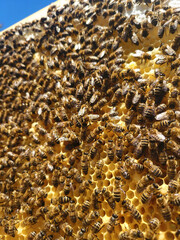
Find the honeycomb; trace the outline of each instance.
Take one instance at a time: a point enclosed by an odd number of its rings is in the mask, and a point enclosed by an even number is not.
[[[63,6],[58,2],[51,4],[45,16],[27,23],[20,24],[0,34],[0,144],[0,239],[37,240],[61,240],[65,239],[86,240],[96,239],[100,240],[165,239],[180,239],[180,197],[179,193],[180,169],[179,163],[180,151],[180,93],[180,23],[178,6],[173,6],[167,1],[155,0],[117,1],[113,0],[101,1],[96,0],[82,1],[71,1]]]

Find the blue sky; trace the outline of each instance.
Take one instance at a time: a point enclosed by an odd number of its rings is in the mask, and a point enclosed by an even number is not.
[[[0,24],[2,24],[2,28],[0,28],[0,31],[5,29],[17,22],[25,18],[43,8],[50,4],[51,3],[56,1],[54,0],[0,0]]]

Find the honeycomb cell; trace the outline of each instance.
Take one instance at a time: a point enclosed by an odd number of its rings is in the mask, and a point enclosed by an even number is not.
[[[175,238],[174,234],[170,232],[166,232],[165,235],[166,238],[172,240],[176,239]]]

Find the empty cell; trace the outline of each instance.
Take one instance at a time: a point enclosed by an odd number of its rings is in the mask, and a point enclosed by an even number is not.
[[[110,171],[106,173],[106,177],[109,179],[111,179],[113,175],[112,174]]]
[[[148,211],[151,215],[154,211],[154,210],[153,206],[149,206],[151,207],[148,207]]]
[[[163,232],[167,231],[167,224],[163,222],[162,222],[160,226],[160,231],[164,231]]]
[[[110,185],[110,181],[108,180],[104,180],[103,183],[105,187],[106,185],[106,187]]]
[[[130,190],[128,190],[127,195],[128,198],[132,199],[134,196],[134,192]]]
[[[166,232],[165,235],[166,239],[170,240],[174,240],[175,238],[174,234],[170,232]]]
[[[135,197],[132,201],[132,202],[134,206],[138,206],[139,204],[139,200],[136,198]]]

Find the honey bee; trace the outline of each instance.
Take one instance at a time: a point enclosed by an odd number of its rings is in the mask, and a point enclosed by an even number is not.
[[[89,153],[85,152],[82,159],[81,160],[81,166],[83,174],[86,175],[88,174],[89,164],[88,154]]]
[[[113,197],[109,191],[105,188],[103,188],[102,191],[102,193],[109,205],[112,209],[115,209],[116,205],[115,199]]]
[[[60,182],[59,181],[60,173],[56,168],[53,172],[52,177],[52,184],[55,188],[56,187],[58,186]]]
[[[4,225],[4,229],[5,233],[9,234],[10,236],[15,237],[15,233],[17,230],[15,226],[15,223],[13,219],[10,219],[9,222],[6,222],[2,225]]]
[[[9,198],[6,194],[2,193],[0,193],[0,206],[4,206],[8,203],[9,199]]]
[[[116,156],[118,159],[119,160],[121,160],[123,152],[123,146],[122,137],[119,136],[116,141],[116,146],[115,150]]]
[[[73,150],[69,160],[70,165],[73,166],[76,161],[79,160],[82,155],[82,153],[81,149],[77,148]]]
[[[114,159],[114,147],[113,140],[108,140],[108,147],[107,154],[110,161],[113,161]]]
[[[144,115],[144,117],[150,120],[153,120],[155,116],[155,108],[154,101],[150,99],[147,99],[143,115]]]
[[[78,240],[85,239],[83,237],[86,232],[86,229],[85,228],[81,228],[78,232],[77,230],[77,233],[75,237],[76,240]]]
[[[111,100],[111,104],[112,106],[116,106],[119,102],[121,100],[122,94],[122,89],[120,88],[118,88],[115,92]]]
[[[135,96],[136,90],[132,88],[132,89],[129,90],[126,96],[125,100],[125,104],[127,109],[131,109],[130,108],[132,104],[133,97]]]
[[[166,145],[167,150],[168,150],[172,151],[178,158],[180,155],[180,148],[176,142],[172,140],[169,140]]]
[[[100,160],[96,162],[96,166],[95,171],[96,178],[100,179],[104,176],[103,171],[104,161],[100,159]]]
[[[38,218],[42,216],[44,219],[45,214],[48,212],[48,208],[46,207],[41,207],[39,208],[38,208],[35,214],[36,217]]]
[[[172,155],[171,154],[168,158],[167,165],[167,174],[169,178],[170,179],[174,179],[176,175],[177,171],[177,161],[176,161],[174,156]]]
[[[114,199],[116,202],[120,202],[120,201],[122,197],[122,192],[125,196],[125,193],[121,186],[121,178],[118,176],[116,176],[115,179],[113,194]]]
[[[88,212],[91,206],[91,202],[89,200],[85,200],[81,207],[82,207],[82,212]]]
[[[70,220],[73,222],[71,223],[75,223],[77,221],[77,217],[75,203],[72,199],[69,203],[69,214]]]
[[[125,164],[126,166],[132,168],[130,169],[134,170],[138,172],[142,172],[144,168],[145,167],[141,164],[135,161],[136,160],[128,156],[125,156]]]
[[[94,159],[98,151],[99,153],[101,150],[101,145],[104,145],[104,141],[103,141],[100,139],[99,139],[95,142],[94,142],[90,150],[90,155],[91,159]]]
[[[143,233],[139,230],[135,229],[131,229],[126,231],[125,231],[119,234],[118,238],[119,240],[134,239],[142,238],[144,237]]]
[[[24,224],[27,225],[32,225],[36,224],[38,219],[36,218],[38,217],[32,216],[28,217],[26,217],[24,221]]]
[[[80,183],[79,188],[79,193],[83,193],[88,189],[89,189],[90,184],[92,184],[92,181],[90,179],[82,181],[82,183]]]
[[[99,233],[97,232],[101,232],[99,231],[105,226],[101,224],[99,220],[98,222],[96,222],[93,224],[91,229],[94,234]]]
[[[166,221],[170,221],[171,219],[171,210],[166,200],[165,201],[165,196],[161,195],[163,194],[159,194],[158,193],[157,198],[156,200],[158,207],[159,205],[160,211],[163,217]]]
[[[92,204],[95,210],[96,208],[97,210],[100,208],[100,204],[102,201],[102,194],[101,190],[100,190],[96,188],[95,190],[94,188],[94,191],[92,195]]]
[[[150,229],[154,231],[155,231],[159,228],[160,224],[160,222],[158,218],[152,218],[151,220],[150,218],[149,224],[148,224]]]
[[[33,240],[37,234],[36,231],[33,231],[29,233],[28,236],[28,240]]]
[[[168,156],[166,152],[167,151],[163,151],[159,153],[159,161],[162,165],[166,165],[166,163],[168,160]]]
[[[172,194],[170,197],[170,203],[172,203],[174,205],[179,207],[180,205],[180,194],[178,193],[174,193],[176,194]]]
[[[61,229],[62,229],[66,236],[72,236],[73,232],[73,228],[66,222],[61,225]]]
[[[144,162],[144,167],[146,167],[148,169],[149,173],[155,176],[155,177],[159,177],[162,176],[162,171],[158,166],[154,165],[152,161],[148,159],[147,158]]]
[[[157,146],[156,141],[153,137],[149,137],[149,139],[148,150],[150,155],[153,159],[157,159],[158,155]]]
[[[91,211],[84,219],[82,224],[84,224],[82,225],[86,227],[90,225],[91,225],[93,221],[99,217],[99,212],[97,211]]]
[[[88,137],[87,138],[87,143],[89,143],[93,141],[96,137],[97,136],[101,133],[102,133],[104,129],[102,129],[104,128],[100,126],[96,128],[91,132],[90,132]]]
[[[61,196],[61,198],[60,196],[58,200],[60,204],[62,204],[69,203],[71,199],[69,196]]]
[[[141,216],[139,212],[134,206],[134,205],[131,204],[130,200],[126,199],[128,200],[123,200],[122,203],[123,208],[127,211],[129,211],[133,218],[138,221],[141,221]]]
[[[80,173],[78,169],[75,168],[74,171],[74,178],[77,183],[82,183],[83,181]]]
[[[153,183],[147,186],[147,187],[143,192],[141,197],[141,201],[143,204],[147,203],[156,192],[159,188],[159,185],[155,183]]]
[[[130,178],[130,174],[126,167],[127,166],[123,166],[119,164],[118,169],[121,175],[127,180],[131,179]]]
[[[72,181],[70,177],[67,177],[65,180],[64,190],[64,194],[67,195],[70,193],[72,186]]]
[[[152,181],[154,181],[154,178],[150,175],[148,174],[144,176],[138,181],[136,189],[138,193],[142,192],[149,184],[151,184]]]
[[[169,193],[176,193],[179,186],[179,185],[178,181],[174,180],[170,180],[169,184],[168,185],[168,189]]]
[[[118,218],[118,215],[114,213],[113,213],[110,219],[108,224],[107,225],[107,230],[110,234],[111,233],[114,231],[114,226],[118,224],[116,223]]]

